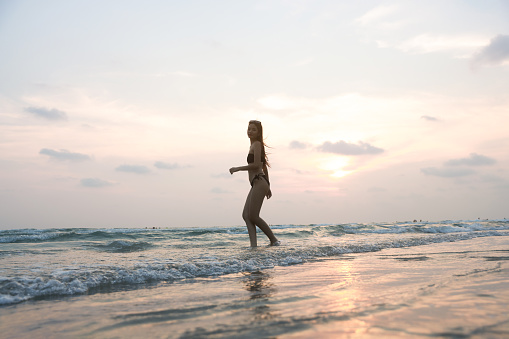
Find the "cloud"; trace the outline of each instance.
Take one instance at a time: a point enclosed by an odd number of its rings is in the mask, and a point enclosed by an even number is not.
[[[439,119],[435,117],[431,116],[423,115],[425,116],[420,116],[422,117],[420,118],[425,120],[434,122],[439,121]]]
[[[459,177],[470,175],[476,173],[472,170],[467,168],[443,168],[429,167],[427,168],[423,168],[422,167],[421,172],[427,175],[442,177],[448,178]]]
[[[226,194],[231,192],[224,190],[223,189],[218,187],[217,187],[213,187],[215,188],[212,188],[210,192],[216,194]]]
[[[85,178],[80,180],[81,185],[85,187],[98,188],[110,186],[112,186],[114,183],[100,179],[96,178]]]
[[[232,178],[232,175],[229,173],[220,173],[218,174],[211,174],[211,177],[216,178]]]
[[[384,150],[363,142],[359,142],[358,144],[348,143],[344,141],[333,143],[326,141],[322,145],[318,146],[318,150],[325,152],[340,154],[345,155],[357,155],[378,154],[384,152]]]
[[[491,40],[489,44],[481,49],[476,53],[472,59],[472,66],[494,66],[501,65],[505,63],[509,63],[509,35],[498,35]]]
[[[155,167],[160,169],[171,170],[178,169],[182,167],[176,163],[174,163],[172,164],[159,161],[156,161],[154,164]]]
[[[478,36],[449,36],[439,35],[421,34],[400,43],[393,44],[382,41],[377,41],[378,46],[382,48],[391,47],[401,50],[406,53],[415,54],[421,54],[437,52],[454,50],[463,52],[463,54],[470,52],[486,44],[486,38]],[[458,55],[458,57],[463,57],[465,56]]]
[[[496,164],[496,160],[485,156],[474,153],[470,153],[470,157],[466,158],[452,159],[444,162],[444,167],[440,168],[433,167],[423,168],[422,167],[421,172],[427,175],[437,176],[442,177],[449,178],[460,177],[470,175],[476,173],[475,171],[467,167],[474,166],[484,166]]]
[[[67,120],[67,115],[65,112],[55,109],[50,109],[39,107],[26,107],[25,111],[34,115],[41,118],[54,121],[63,120]]]
[[[297,141],[291,141],[289,147],[291,149],[304,149],[308,146],[307,145],[301,142]]]
[[[356,18],[356,22],[363,26],[374,23],[374,22],[378,21],[382,18],[386,17],[391,14],[397,10],[397,6],[386,6],[382,5],[374,8],[369,11],[357,19]]]
[[[149,168],[145,167],[147,166],[135,165],[120,165],[122,166],[118,166],[115,170],[121,172],[133,173],[138,174],[146,174],[150,172]]]
[[[313,172],[311,171],[303,171],[299,169],[289,169],[298,175],[313,175]]]
[[[496,163],[496,160],[485,156],[474,153],[471,153],[469,158],[452,159],[448,161],[445,162],[444,165],[449,166],[483,166],[492,165]]]
[[[85,154],[69,152],[70,151],[61,149],[63,150],[58,151],[50,149],[45,148],[40,150],[39,154],[47,155],[51,157],[53,159],[61,161],[80,161],[91,160],[91,157]]]
[[[193,166],[189,165],[181,165],[177,163],[168,163],[160,161],[156,161],[154,164],[154,167],[165,170],[174,170],[179,169],[190,168]]]
[[[486,174],[481,176],[481,180],[484,182],[489,183],[502,184],[506,183],[506,180],[502,177],[495,175],[490,174]]]

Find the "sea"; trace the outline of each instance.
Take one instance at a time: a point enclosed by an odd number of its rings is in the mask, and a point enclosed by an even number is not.
[[[73,228],[0,230],[0,335],[4,338],[138,338],[382,338],[386,337],[502,338],[509,338],[509,219],[497,220],[449,220],[437,222],[412,221],[404,222],[291,225],[270,225],[282,246],[271,246],[263,233],[258,232],[259,247],[251,249],[246,227],[131,228]]]

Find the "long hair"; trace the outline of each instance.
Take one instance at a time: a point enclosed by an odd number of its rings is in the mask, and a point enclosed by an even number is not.
[[[267,146],[264,141],[263,134],[263,128],[261,122],[257,120],[251,120],[250,119],[249,124],[253,124],[257,127],[258,131],[258,135],[256,139],[256,140],[261,142],[262,148],[262,156],[265,160],[265,164],[269,167],[270,167],[267,154],[265,151],[265,147],[271,148],[269,147],[271,146]]]

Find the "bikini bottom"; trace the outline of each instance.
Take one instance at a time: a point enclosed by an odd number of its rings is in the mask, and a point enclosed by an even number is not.
[[[262,179],[262,178],[266,181],[269,186],[270,186],[270,182],[269,181],[265,175],[266,174],[260,173],[258,174],[256,174],[251,181],[251,186],[255,185],[254,184],[254,181],[258,179]]]

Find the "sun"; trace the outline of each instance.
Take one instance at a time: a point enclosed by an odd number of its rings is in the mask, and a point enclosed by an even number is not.
[[[354,171],[348,171],[341,170],[337,171],[330,175],[333,177],[338,178],[340,178],[346,176],[352,173]]]
[[[324,170],[333,172],[329,175],[335,178],[339,178],[344,177],[352,173],[354,171],[343,170],[350,162],[349,157],[335,156],[333,157],[329,157],[322,159],[321,163],[319,167]]]

